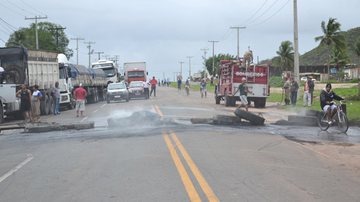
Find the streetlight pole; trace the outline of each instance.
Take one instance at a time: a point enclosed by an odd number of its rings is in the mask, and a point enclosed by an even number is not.
[[[238,56],[240,56],[239,51],[239,30],[242,29],[246,29],[246,27],[245,26],[241,27],[237,26],[238,27],[230,27],[230,29],[237,29],[237,59],[239,60],[240,57]]]
[[[214,47],[215,45],[214,44],[220,41],[216,41],[212,40],[213,41],[207,41],[212,43],[212,73],[214,77],[215,75],[215,59],[214,56],[215,58],[214,51]]]
[[[297,0],[295,0],[293,1],[294,11],[294,73],[295,81],[299,82],[299,62],[298,39],[298,24],[297,7]]]
[[[204,69],[205,73],[204,71],[204,76],[206,79],[208,75],[207,74],[208,72],[206,66],[206,57],[207,51],[210,49],[206,48],[204,48],[200,50],[204,51],[204,57],[203,55],[204,63]]]
[[[185,63],[181,61],[179,62],[180,64],[180,75],[182,81],[182,64]]]
[[[187,56],[187,57],[189,60],[189,78],[191,81],[191,58],[194,56]]]

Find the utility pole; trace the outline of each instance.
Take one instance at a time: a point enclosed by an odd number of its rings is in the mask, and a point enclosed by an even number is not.
[[[206,48],[204,48],[200,50],[204,52],[203,60],[204,58],[204,72],[205,70],[204,74],[205,72],[204,77],[207,78],[207,71],[208,73],[206,66],[206,57],[207,51],[210,49]]]
[[[240,57],[238,56],[240,56],[239,51],[239,30],[242,29],[246,29],[246,27],[245,26],[241,27],[237,26],[238,27],[230,27],[230,29],[237,29],[237,59],[239,60]]]
[[[185,63],[181,61],[179,62],[180,64],[180,74],[182,80],[182,64]]]
[[[212,43],[212,73],[214,77],[215,75],[215,59],[214,56],[215,58],[214,51],[214,47],[215,45],[214,44],[220,41],[216,41],[212,40],[213,41],[207,41]]]
[[[187,57],[189,60],[189,78],[191,81],[191,58],[194,56],[187,56]]]
[[[100,60],[101,56],[100,58],[101,54],[104,54],[104,52],[94,52],[94,54],[98,54],[98,60]]]
[[[61,30],[65,30],[66,28],[67,27],[63,27],[59,26],[61,27],[50,28],[51,30],[55,30],[56,40],[56,47],[58,51],[58,45],[59,39],[58,41],[59,35],[59,31]]]
[[[38,34],[37,25],[38,19],[47,19],[47,16],[42,16],[44,17],[40,16],[37,16],[29,18],[25,17],[25,20],[35,20],[35,32],[36,46],[36,50],[40,49],[39,48]]]
[[[79,40],[86,40],[83,38],[75,37],[77,38],[71,38],[71,40],[76,40],[76,48],[77,58],[76,56],[77,60],[77,66],[79,64],[78,61],[78,54],[79,50],[78,45]]]
[[[298,24],[297,7],[297,0],[295,0],[293,1],[294,11],[294,73],[295,81],[299,82],[299,62],[298,39]]]
[[[83,42],[89,46],[86,47],[90,50],[88,51],[89,59],[89,66],[87,67],[91,68],[91,55],[92,53],[91,48],[91,44],[95,44],[95,42],[90,41],[86,42]]]

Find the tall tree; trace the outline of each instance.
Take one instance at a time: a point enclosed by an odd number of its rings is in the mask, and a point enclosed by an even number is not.
[[[38,29],[39,47],[41,50],[52,51],[63,53],[69,58],[73,55],[73,51],[68,48],[69,40],[66,35],[63,29],[59,29],[60,25],[48,22],[39,22],[38,25]],[[32,23],[29,28],[21,28],[18,30],[11,34],[6,44],[7,47],[16,46],[20,45],[25,47],[29,49],[35,49],[35,23]]]
[[[346,45],[344,36],[340,34],[341,28],[340,30],[341,24],[335,20],[337,19],[335,18],[330,18],[327,23],[326,25],[325,21],[321,21],[321,27],[323,34],[322,36],[315,37],[315,41],[320,41],[320,45],[324,45],[328,46],[329,53],[328,68],[328,74],[330,74],[330,70],[331,52],[332,48],[336,48],[340,51],[346,49]]]
[[[274,61],[276,66],[279,66],[281,70],[289,71],[290,70],[293,68],[294,60],[294,49],[291,41],[283,41],[279,47],[279,50],[275,53],[277,53],[278,57],[276,57]]]
[[[206,65],[206,67],[210,75],[214,75],[218,74],[219,76],[219,70],[220,60],[235,60],[236,58],[237,57],[229,54],[217,54],[219,55],[215,55],[213,59],[213,57],[208,58],[205,63]],[[213,73],[212,63],[214,59],[214,71]]]

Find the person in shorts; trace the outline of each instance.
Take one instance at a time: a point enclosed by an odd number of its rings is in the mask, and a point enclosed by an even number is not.
[[[234,94],[235,95],[239,90],[240,94],[239,96],[242,104],[243,105],[244,105],[246,109],[247,112],[248,110],[248,104],[247,97],[247,93],[252,93],[248,88],[247,84],[246,79],[244,76],[242,79],[242,83],[240,84],[239,85],[237,89]],[[240,104],[239,109],[241,106]]]
[[[344,100],[343,98],[337,95],[332,90],[331,91],[332,87],[330,83],[327,83],[325,89],[322,90],[320,96],[320,102],[321,108],[327,116],[327,121],[328,121],[330,125],[333,121],[332,119],[334,115],[335,115],[337,111],[337,107],[333,100]]]
[[[22,83],[21,88],[16,94],[17,97],[20,97],[20,109],[23,113],[23,114],[25,121],[26,122],[30,122],[32,121],[31,112],[30,114],[31,108],[31,100],[32,96],[31,91],[27,88],[25,84],[23,84]]]
[[[76,116],[79,117],[79,111],[81,114],[81,116],[84,116],[85,106],[85,100],[87,95],[87,91],[83,88],[82,83],[80,83],[79,87],[74,90],[74,96],[76,103]]]

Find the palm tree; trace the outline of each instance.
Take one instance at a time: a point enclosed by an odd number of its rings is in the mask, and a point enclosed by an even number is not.
[[[345,39],[343,35],[340,34],[341,29],[340,31],[341,24],[337,22],[336,23],[336,18],[330,18],[327,23],[326,25],[324,20],[321,24],[322,31],[324,35],[316,37],[314,41],[320,41],[320,45],[324,45],[328,46],[330,53],[331,48],[335,47],[337,49],[342,50],[346,49]],[[329,60],[327,64],[328,66],[328,75],[330,72],[329,70],[330,68],[331,52],[329,55]]]
[[[283,70],[289,70],[293,67],[294,55],[294,49],[291,41],[283,41],[280,46],[278,51],[276,53],[278,54],[278,58],[276,62],[280,67]]]

